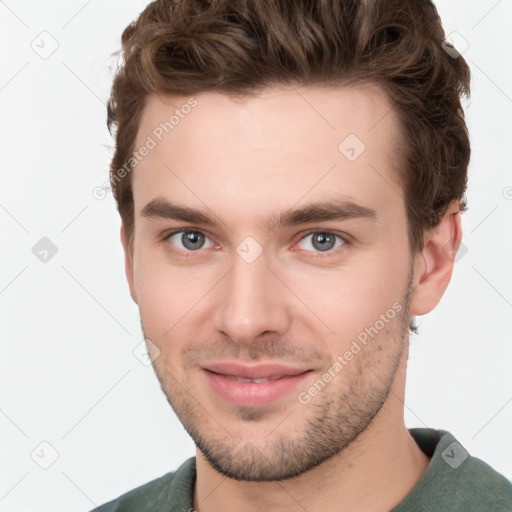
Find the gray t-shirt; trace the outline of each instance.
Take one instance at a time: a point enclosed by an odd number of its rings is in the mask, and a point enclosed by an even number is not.
[[[418,445],[431,460],[427,469],[417,484],[405,498],[389,512],[512,512],[512,483],[478,458],[472,457],[450,433],[445,431],[425,428],[408,429]],[[91,512],[193,512],[193,490],[196,473],[196,462],[194,456],[183,463],[178,469],[133,490]]]

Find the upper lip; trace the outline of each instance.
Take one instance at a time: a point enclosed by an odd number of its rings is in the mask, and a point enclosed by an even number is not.
[[[271,363],[252,365],[246,365],[238,363],[228,362],[221,362],[219,363],[213,363],[203,366],[203,369],[219,374],[240,378],[253,379],[271,379],[286,376],[295,376],[309,371],[309,368],[304,368],[295,366],[289,366],[281,364]]]

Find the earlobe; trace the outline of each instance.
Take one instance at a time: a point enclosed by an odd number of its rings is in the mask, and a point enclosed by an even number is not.
[[[135,291],[134,280],[133,259],[133,255],[131,250],[124,223],[122,223],[120,233],[121,242],[123,247],[125,259],[125,272],[130,290],[130,294],[135,303],[137,303],[137,296]]]
[[[425,242],[423,250],[416,257],[415,269],[416,273],[415,286],[411,301],[411,314],[415,316],[425,314],[433,310],[441,299],[450,281],[456,254],[461,242],[462,234],[459,203],[453,201],[437,226],[425,234]]]

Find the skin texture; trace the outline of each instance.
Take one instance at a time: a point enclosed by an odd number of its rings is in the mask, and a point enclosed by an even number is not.
[[[155,357],[153,365],[165,395],[198,447],[194,507],[199,511],[232,510],[389,510],[405,497],[424,472],[429,462],[409,434],[403,421],[409,316],[425,314],[436,306],[448,285],[461,234],[458,204],[452,204],[437,227],[425,235],[425,249],[413,256],[408,245],[406,216],[401,187],[395,178],[393,154],[399,133],[388,99],[376,88],[294,88],[285,86],[261,92],[258,96],[234,99],[214,92],[196,95],[197,104],[134,169],[135,235],[132,254],[123,227],[121,233],[131,294],[139,307],[143,332]],[[203,366],[222,361],[249,364],[279,362],[310,371],[292,391],[263,407],[243,407],[227,402],[211,388]],[[334,220],[319,220],[291,226],[266,226],[265,221],[280,212],[334,199],[348,201],[375,211],[375,216]],[[142,215],[143,208],[155,198],[209,211],[220,223],[216,226]],[[139,146],[189,98],[148,97],[135,146]],[[373,325],[372,335],[339,371],[333,369],[334,362],[352,348],[354,340]],[[366,149],[352,162],[338,145],[354,133]],[[331,369],[331,380],[308,400],[298,400]],[[197,238],[186,240],[178,230],[191,230]],[[245,255],[259,256],[249,262]]]

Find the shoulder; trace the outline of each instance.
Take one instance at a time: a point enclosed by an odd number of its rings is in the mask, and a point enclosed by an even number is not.
[[[138,487],[107,503],[106,503],[91,512],[117,512],[140,511],[151,510],[151,506],[156,502],[162,498],[162,494],[171,484],[176,472],[170,472],[156,479]]]
[[[431,457],[431,461],[427,470],[414,489],[393,512],[403,512],[411,510],[420,511],[449,510],[455,512],[466,512],[488,510],[495,512],[512,512],[512,483],[505,477],[479,458],[470,455],[451,433],[442,430],[426,429],[409,429],[412,435],[418,444],[427,455]]]
[[[154,512],[171,510],[175,503],[185,506],[184,511],[186,512],[188,508],[188,503],[192,498],[192,492],[195,475],[195,458],[191,458],[184,462],[177,471],[173,471],[125,493],[119,497],[96,508],[90,512]]]
[[[499,512],[512,511],[512,483],[504,476],[480,459],[469,455],[465,461],[457,468],[451,469],[453,490],[446,489],[445,492],[452,492],[457,495],[461,503],[465,503],[469,507],[474,507],[465,510],[491,510]]]

